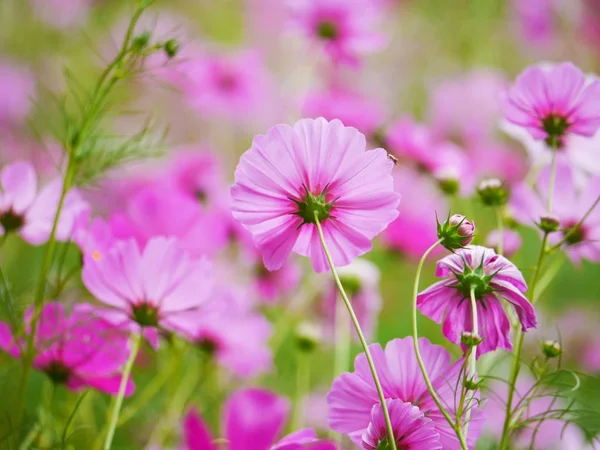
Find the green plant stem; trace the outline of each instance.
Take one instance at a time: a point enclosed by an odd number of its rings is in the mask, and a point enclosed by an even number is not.
[[[85,391],[78,399],[73,410],[70,415],[65,424],[61,438],[61,442],[64,449],[67,441],[67,436],[68,430],[81,404],[85,398],[89,391]]]
[[[413,342],[416,358],[428,390],[438,408],[448,423],[455,432],[463,450],[468,450],[465,438],[462,432],[460,425],[455,422],[445,408],[438,396],[432,384],[419,349],[418,340],[417,304],[417,299],[419,287],[419,283],[422,270],[425,261],[429,255],[442,241],[440,239],[431,246],[425,252],[418,263],[413,290],[412,317],[412,322]]]
[[[322,246],[331,270],[332,275],[355,328],[366,357],[373,379],[376,388],[378,393],[386,424],[388,439],[388,444],[392,450],[397,450],[396,442],[395,440],[385,396],[366,340],[350,301],[347,296],[337,272],[326,243],[321,225],[316,210],[314,214],[315,220],[315,224],[317,228]]]
[[[547,212],[550,214],[552,211],[552,204],[554,189],[556,174],[556,169],[557,163],[556,165],[557,156],[556,158],[557,150],[555,146],[552,150],[552,159],[551,164],[549,184],[548,189],[549,189],[547,201]]]
[[[495,212],[499,237],[497,246],[496,250],[499,255],[503,255],[504,223],[503,219],[502,210],[500,207],[495,207],[494,210]]]
[[[465,371],[465,376],[473,382],[477,382],[477,368],[476,364],[477,360],[476,356],[477,352],[477,344],[470,347],[468,370]],[[470,297],[472,312],[473,329],[472,331],[475,336],[479,335],[477,304],[475,296],[475,287],[471,285],[470,293]],[[466,415],[464,427],[464,435],[468,437],[468,428],[471,416],[472,404],[474,400],[476,390],[473,390],[473,393],[467,401],[470,405],[466,410]]]
[[[334,371],[334,377],[336,377],[347,370],[350,357],[351,337],[351,326],[350,319],[344,308],[343,301],[336,301],[335,312],[335,348]]]
[[[600,197],[599,195],[595,201],[584,215],[565,235],[562,240],[555,245],[550,248],[550,252],[554,251],[560,248],[573,234],[577,232],[579,228],[594,210],[600,202]]]
[[[291,431],[295,431],[301,428],[303,423],[305,406],[304,404],[305,396],[310,392],[310,356],[308,352],[300,351],[297,355],[296,380],[296,386],[294,408],[291,423]]]
[[[111,416],[110,424],[108,430],[104,446],[104,450],[109,450],[111,447],[124,397],[128,380],[141,345],[142,337],[142,330],[132,335],[131,352],[124,368],[118,394],[115,401]]]

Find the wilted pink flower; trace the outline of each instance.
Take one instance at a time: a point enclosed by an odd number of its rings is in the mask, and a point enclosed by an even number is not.
[[[291,3],[292,25],[310,42],[317,46],[321,47],[334,63],[348,64],[354,66],[358,65],[362,56],[381,50],[387,43],[386,37],[377,31],[378,27],[377,23],[382,13],[380,6],[367,0],[298,0]]]
[[[440,436],[436,430],[434,422],[426,418],[423,412],[417,407],[408,402],[396,399],[392,400],[386,400],[393,429],[397,447],[401,449],[420,450],[441,450]],[[372,418],[367,430],[362,437],[362,448],[368,450],[377,450],[381,442],[387,441],[387,429],[382,407],[378,404],[373,407],[371,414]]]
[[[503,256],[510,257],[513,255],[521,248],[522,242],[521,235],[517,231],[509,229],[504,229],[501,234],[498,230],[493,230],[487,235],[485,243],[487,247],[493,248],[497,248],[500,241],[500,236],[502,236],[502,240]]]
[[[375,332],[380,312],[383,304],[379,285],[380,279],[380,272],[376,265],[367,260],[358,258],[349,265],[338,270],[338,274],[349,297],[361,325],[362,330],[367,339],[371,339]],[[325,333],[325,337],[333,341],[335,334],[335,317],[339,294],[335,284],[331,282],[324,292],[320,307]],[[358,337],[353,329],[353,336],[357,341]]]
[[[392,422],[402,426],[397,439],[410,430],[414,432],[413,438],[422,433],[433,446],[430,448],[461,449],[455,433],[441,413],[429,393],[416,359],[412,337],[389,341],[384,351],[378,343],[369,346],[381,382],[384,394],[387,400],[399,400],[403,402],[389,411],[399,414],[391,417]],[[360,353],[355,359],[355,372],[341,374],[333,383],[332,388],[328,395],[330,427],[337,432],[348,435],[355,444],[361,445],[365,438],[369,439],[373,436],[368,427],[372,423],[374,407],[381,410],[378,395],[364,353]],[[441,346],[432,345],[426,338],[420,338],[419,343],[420,351],[430,379],[439,396],[452,415],[456,412],[453,405],[457,405],[460,392],[455,392],[462,364],[462,360],[452,364],[449,353]],[[471,420],[467,439],[469,448],[473,449],[483,426],[483,418],[476,408],[472,408]],[[405,413],[415,414],[418,412],[404,406],[405,401],[418,409],[425,417],[418,430],[414,430],[409,420],[405,420]],[[434,445],[434,438],[428,425],[429,421],[433,423],[439,442]],[[376,422],[372,425],[377,426],[379,422],[376,414]]]
[[[600,195],[600,177],[594,177],[585,181],[581,188],[577,188],[571,168],[562,164],[557,164],[551,214],[558,217],[560,224],[560,231],[549,235],[550,244],[556,244],[566,238],[565,247],[566,253],[573,262],[577,263],[584,259],[592,261],[600,261],[600,208],[596,207],[589,215],[581,226],[575,227],[578,223],[590,209]],[[533,225],[540,222],[541,217],[547,214],[546,209],[549,187],[550,169],[546,168],[542,172],[537,181],[535,190],[524,184],[516,186],[513,190],[509,206],[515,219],[524,224]]]
[[[571,63],[563,63],[552,67],[530,67],[518,76],[513,87],[509,91],[505,109],[505,116],[508,121],[525,128],[536,140],[546,140],[550,146],[562,146],[564,137],[569,134],[574,134],[589,137],[593,136],[600,126],[600,83],[597,79],[588,83],[583,73]]]
[[[307,429],[300,430],[290,434],[277,442],[277,438],[283,430],[290,408],[288,400],[278,396],[267,390],[250,388],[234,392],[226,402],[223,408],[223,426],[222,435],[228,441],[228,450],[299,450],[307,448],[313,450],[335,450],[336,446],[328,442],[319,440],[313,430]],[[196,410],[191,409],[184,418],[183,429],[185,445],[183,450],[219,450],[219,445],[213,442],[212,434]]]
[[[345,127],[339,120],[328,121],[321,119],[302,119],[293,126],[278,125],[270,129],[266,135],[259,135],[254,138],[252,146],[241,158],[235,173],[236,182],[231,189],[233,217],[253,234],[254,241],[261,250],[266,267],[270,270],[281,268],[292,250],[304,256],[310,257],[316,272],[326,272],[329,268],[317,231],[315,214],[322,225],[324,235],[335,265],[343,266],[372,248],[371,240],[384,229],[398,214],[396,208],[400,196],[393,191],[391,172],[394,165],[383,148],[367,151],[365,137],[354,128]]]
[[[19,234],[24,240],[33,245],[39,245],[44,243],[49,239],[56,213],[62,188],[61,180],[56,180],[47,185],[38,192],[37,179],[33,166],[29,162],[19,161],[3,167],[0,173],[0,235],[12,232]],[[90,207],[81,198],[77,191],[71,190],[66,195],[56,230],[56,240],[65,241],[70,238],[74,221],[78,214]]]
[[[419,198],[418,202],[409,201],[400,203],[398,207],[399,215],[387,228],[382,235],[384,243],[391,248],[396,249],[413,258],[419,259],[422,255],[437,239],[436,223],[435,214],[442,216],[448,212],[448,206],[446,200],[435,184],[428,178],[407,167],[397,166],[393,171],[394,189],[407,198]]]
[[[175,331],[185,331],[192,312],[204,304],[209,299],[212,286],[212,277],[205,261],[194,261],[180,246],[176,239],[157,237],[150,240],[142,251],[134,240],[118,241],[105,254],[98,251],[85,254],[82,280],[87,289],[101,302],[111,307],[113,313],[110,320],[114,323],[119,319],[123,325],[135,328],[163,328]]]
[[[477,356],[501,348],[511,351],[510,332],[510,322],[500,297],[504,299],[513,306],[521,323],[523,331],[536,326],[536,316],[533,307],[524,295],[527,286],[521,273],[514,264],[504,257],[496,254],[492,249],[479,246],[469,246],[443,258],[437,263],[436,277],[449,277],[434,284],[420,293],[417,298],[417,305],[423,314],[438,323],[443,323],[443,333],[449,341],[460,344],[463,331],[473,332],[473,316],[470,297],[470,292],[473,288],[477,306],[479,334],[484,340],[477,347]]]
[[[35,82],[32,74],[27,68],[4,59],[0,59],[0,125],[21,125],[29,113],[32,105],[31,101],[35,93]]]
[[[56,302],[47,302],[43,308],[40,315],[34,343],[36,354],[32,364],[36,369],[47,374],[54,383],[61,384],[72,390],[78,390],[89,387],[111,394],[117,395],[122,376],[120,370],[129,357],[129,350],[127,346],[128,335],[96,315],[92,307],[84,304],[76,305],[69,316],[65,315],[62,304]],[[25,336],[12,336],[9,327],[0,321],[0,348],[16,358],[22,357],[26,347],[26,336],[30,334],[31,320],[34,311],[31,307],[25,315]],[[130,380],[126,390],[126,395],[131,394],[135,387]]]
[[[303,112],[303,116],[312,118],[323,117],[328,120],[339,119],[347,126],[356,128],[362,133],[370,138],[381,127],[385,119],[385,113],[383,105],[373,99],[347,89],[337,87],[333,87],[328,90],[314,92],[306,97]]]

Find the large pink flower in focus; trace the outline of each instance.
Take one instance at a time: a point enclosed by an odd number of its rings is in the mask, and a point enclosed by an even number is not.
[[[56,180],[47,185],[38,192],[37,179],[33,166],[29,162],[19,161],[5,166],[0,172],[0,235],[12,232],[17,233],[24,240],[33,245],[41,245],[49,239],[56,213],[62,188],[61,180]],[[75,219],[81,212],[89,208],[88,204],[82,200],[77,191],[71,190],[66,195],[56,230],[56,240],[65,241],[70,238]]]
[[[381,50],[387,43],[385,36],[378,31],[378,22],[382,14],[381,6],[367,0],[296,0],[291,3],[292,23],[295,29],[302,33],[308,41],[323,48],[324,52],[336,63],[346,64],[354,66],[358,65],[362,56]]]
[[[278,125],[270,129],[266,135],[259,135],[254,138],[252,146],[241,158],[235,173],[235,183],[231,189],[233,217],[252,233],[255,242],[262,252],[266,268],[272,270],[282,267],[292,251],[311,258],[316,272],[326,272],[329,268],[317,231],[315,214],[322,225],[325,239],[335,265],[343,266],[372,248],[371,240],[399,215],[396,209],[400,196],[394,192],[391,171],[394,165],[384,149],[366,150],[366,138],[355,129],[345,126],[338,120],[328,121],[320,119],[302,119],[293,126]]]
[[[129,356],[129,350],[127,345],[128,335],[96,315],[92,306],[83,304],[76,305],[70,315],[66,315],[61,304],[57,302],[47,302],[43,308],[40,315],[34,344],[36,353],[33,363],[34,368],[47,374],[54,383],[63,385],[72,390],[78,390],[89,387],[111,394],[117,395],[122,376],[120,372]],[[0,348],[16,358],[22,358],[26,345],[26,337],[13,337],[8,326],[0,321]],[[25,316],[26,336],[30,333],[30,323],[34,308],[30,308]],[[127,386],[126,395],[132,394],[134,387],[130,380]]]
[[[548,144],[559,147],[563,146],[563,138],[569,134],[574,134],[589,137],[593,136],[600,126],[600,81],[596,80],[588,82],[585,76],[577,67],[570,63],[564,63],[551,67],[545,67],[533,66],[528,68],[518,76],[513,87],[509,90],[505,110],[505,118],[510,122],[525,128],[536,140],[546,140]]]
[[[315,432],[309,428],[293,432],[277,442],[277,438],[283,430],[290,408],[288,400],[269,391],[261,389],[250,388],[234,392],[226,402],[223,408],[223,437],[228,441],[228,450],[300,450],[304,449],[319,450],[336,450],[336,445],[318,439]],[[184,418],[183,428],[185,444],[182,450],[219,450],[219,445],[213,442],[212,434],[200,416],[195,410],[191,409]]]
[[[415,355],[412,337],[389,341],[384,351],[378,343],[369,346],[387,401],[401,401],[389,409],[397,440],[407,433],[407,439],[418,441],[418,435],[430,446],[414,446],[420,450],[442,448],[451,450],[460,449],[460,444],[455,434],[429,394]],[[347,434],[354,443],[366,449],[371,449],[362,443],[369,444],[381,430],[381,419],[374,408],[381,410],[379,399],[364,353],[360,353],[355,360],[355,371],[351,373],[344,373],[335,380],[328,395],[329,411],[329,425],[333,430],[343,434]],[[456,414],[452,405],[457,405],[460,392],[453,391],[458,386],[462,360],[452,363],[449,353],[442,346],[432,345],[426,338],[420,338],[419,343],[420,351],[433,386],[451,414]],[[483,416],[473,407],[467,440],[469,448],[473,449],[483,427]],[[416,425],[407,415],[415,417],[420,416],[419,412],[425,416]],[[408,409],[409,404],[419,410]]]
[[[194,311],[208,301],[212,288],[212,274],[205,261],[192,259],[175,238],[156,237],[151,239],[142,250],[134,240],[118,241],[104,253],[97,251],[85,254],[82,280],[87,289],[101,302],[111,307],[110,321],[134,328],[162,328],[178,332],[187,330]]]
[[[436,276],[448,278],[434,284],[417,295],[417,303],[419,310],[426,316],[437,323],[443,323],[442,330],[446,338],[452,342],[460,344],[463,331],[473,332],[473,316],[469,291],[474,287],[477,307],[479,335],[484,339],[477,347],[477,357],[485,353],[501,348],[508,350],[512,349],[510,338],[511,325],[501,299],[503,298],[514,307],[523,331],[536,326],[536,315],[533,307],[524,295],[527,288],[524,278],[516,266],[503,256],[496,254],[494,250],[479,246],[468,246],[437,261]]]
[[[35,93],[35,81],[33,76],[29,69],[6,60],[0,58],[0,125],[20,125],[29,114],[32,104],[32,98]]]

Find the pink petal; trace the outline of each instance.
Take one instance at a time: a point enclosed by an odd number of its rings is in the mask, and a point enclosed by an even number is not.
[[[35,170],[30,163],[22,161],[18,161],[4,167],[0,173],[0,184],[2,188],[0,195],[0,209],[10,209],[17,214],[23,214],[30,206],[34,201],[37,191],[37,179]]]
[[[183,427],[184,438],[186,446],[186,450],[216,450],[215,445],[211,443],[213,439],[209,430],[196,409],[192,408],[188,412],[184,418]]]

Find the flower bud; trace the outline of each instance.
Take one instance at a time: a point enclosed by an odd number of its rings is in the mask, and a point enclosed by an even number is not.
[[[463,380],[463,386],[468,390],[474,391],[480,388],[481,381],[477,381],[475,375],[474,377],[473,377]]]
[[[165,42],[163,46],[164,50],[168,57],[168,58],[172,58],[176,56],[179,50],[179,43],[174,39],[170,39]]]
[[[298,325],[296,330],[295,337],[296,344],[299,350],[305,352],[311,352],[320,344],[321,340],[321,333],[319,328],[315,325],[311,323],[307,322],[303,322]]]
[[[449,196],[453,196],[457,194],[460,190],[460,182],[457,174],[452,170],[443,170],[435,172],[434,176],[437,181],[439,186],[443,193]]]
[[[554,215],[545,215],[540,218],[540,221],[538,227],[546,233],[550,233],[554,232],[558,230],[560,226],[560,221],[558,217]]]
[[[559,343],[555,341],[549,340],[547,340],[542,343],[542,351],[547,358],[553,358],[557,357],[562,353],[562,349]]]
[[[475,228],[474,224],[468,221],[465,216],[455,214],[442,224],[438,222],[437,227],[437,235],[444,247],[451,251],[469,245],[473,239]]]
[[[483,338],[479,335],[472,332],[467,331],[463,331],[461,337],[461,343],[469,347],[477,346],[478,345],[482,342]]]
[[[485,205],[495,207],[505,205],[509,199],[509,192],[508,190],[502,181],[496,178],[493,178],[482,181],[479,185],[477,189],[480,198]]]
[[[138,52],[144,49],[148,46],[150,39],[150,33],[148,32],[143,32],[133,38],[132,40],[132,44],[131,44],[134,51]]]

